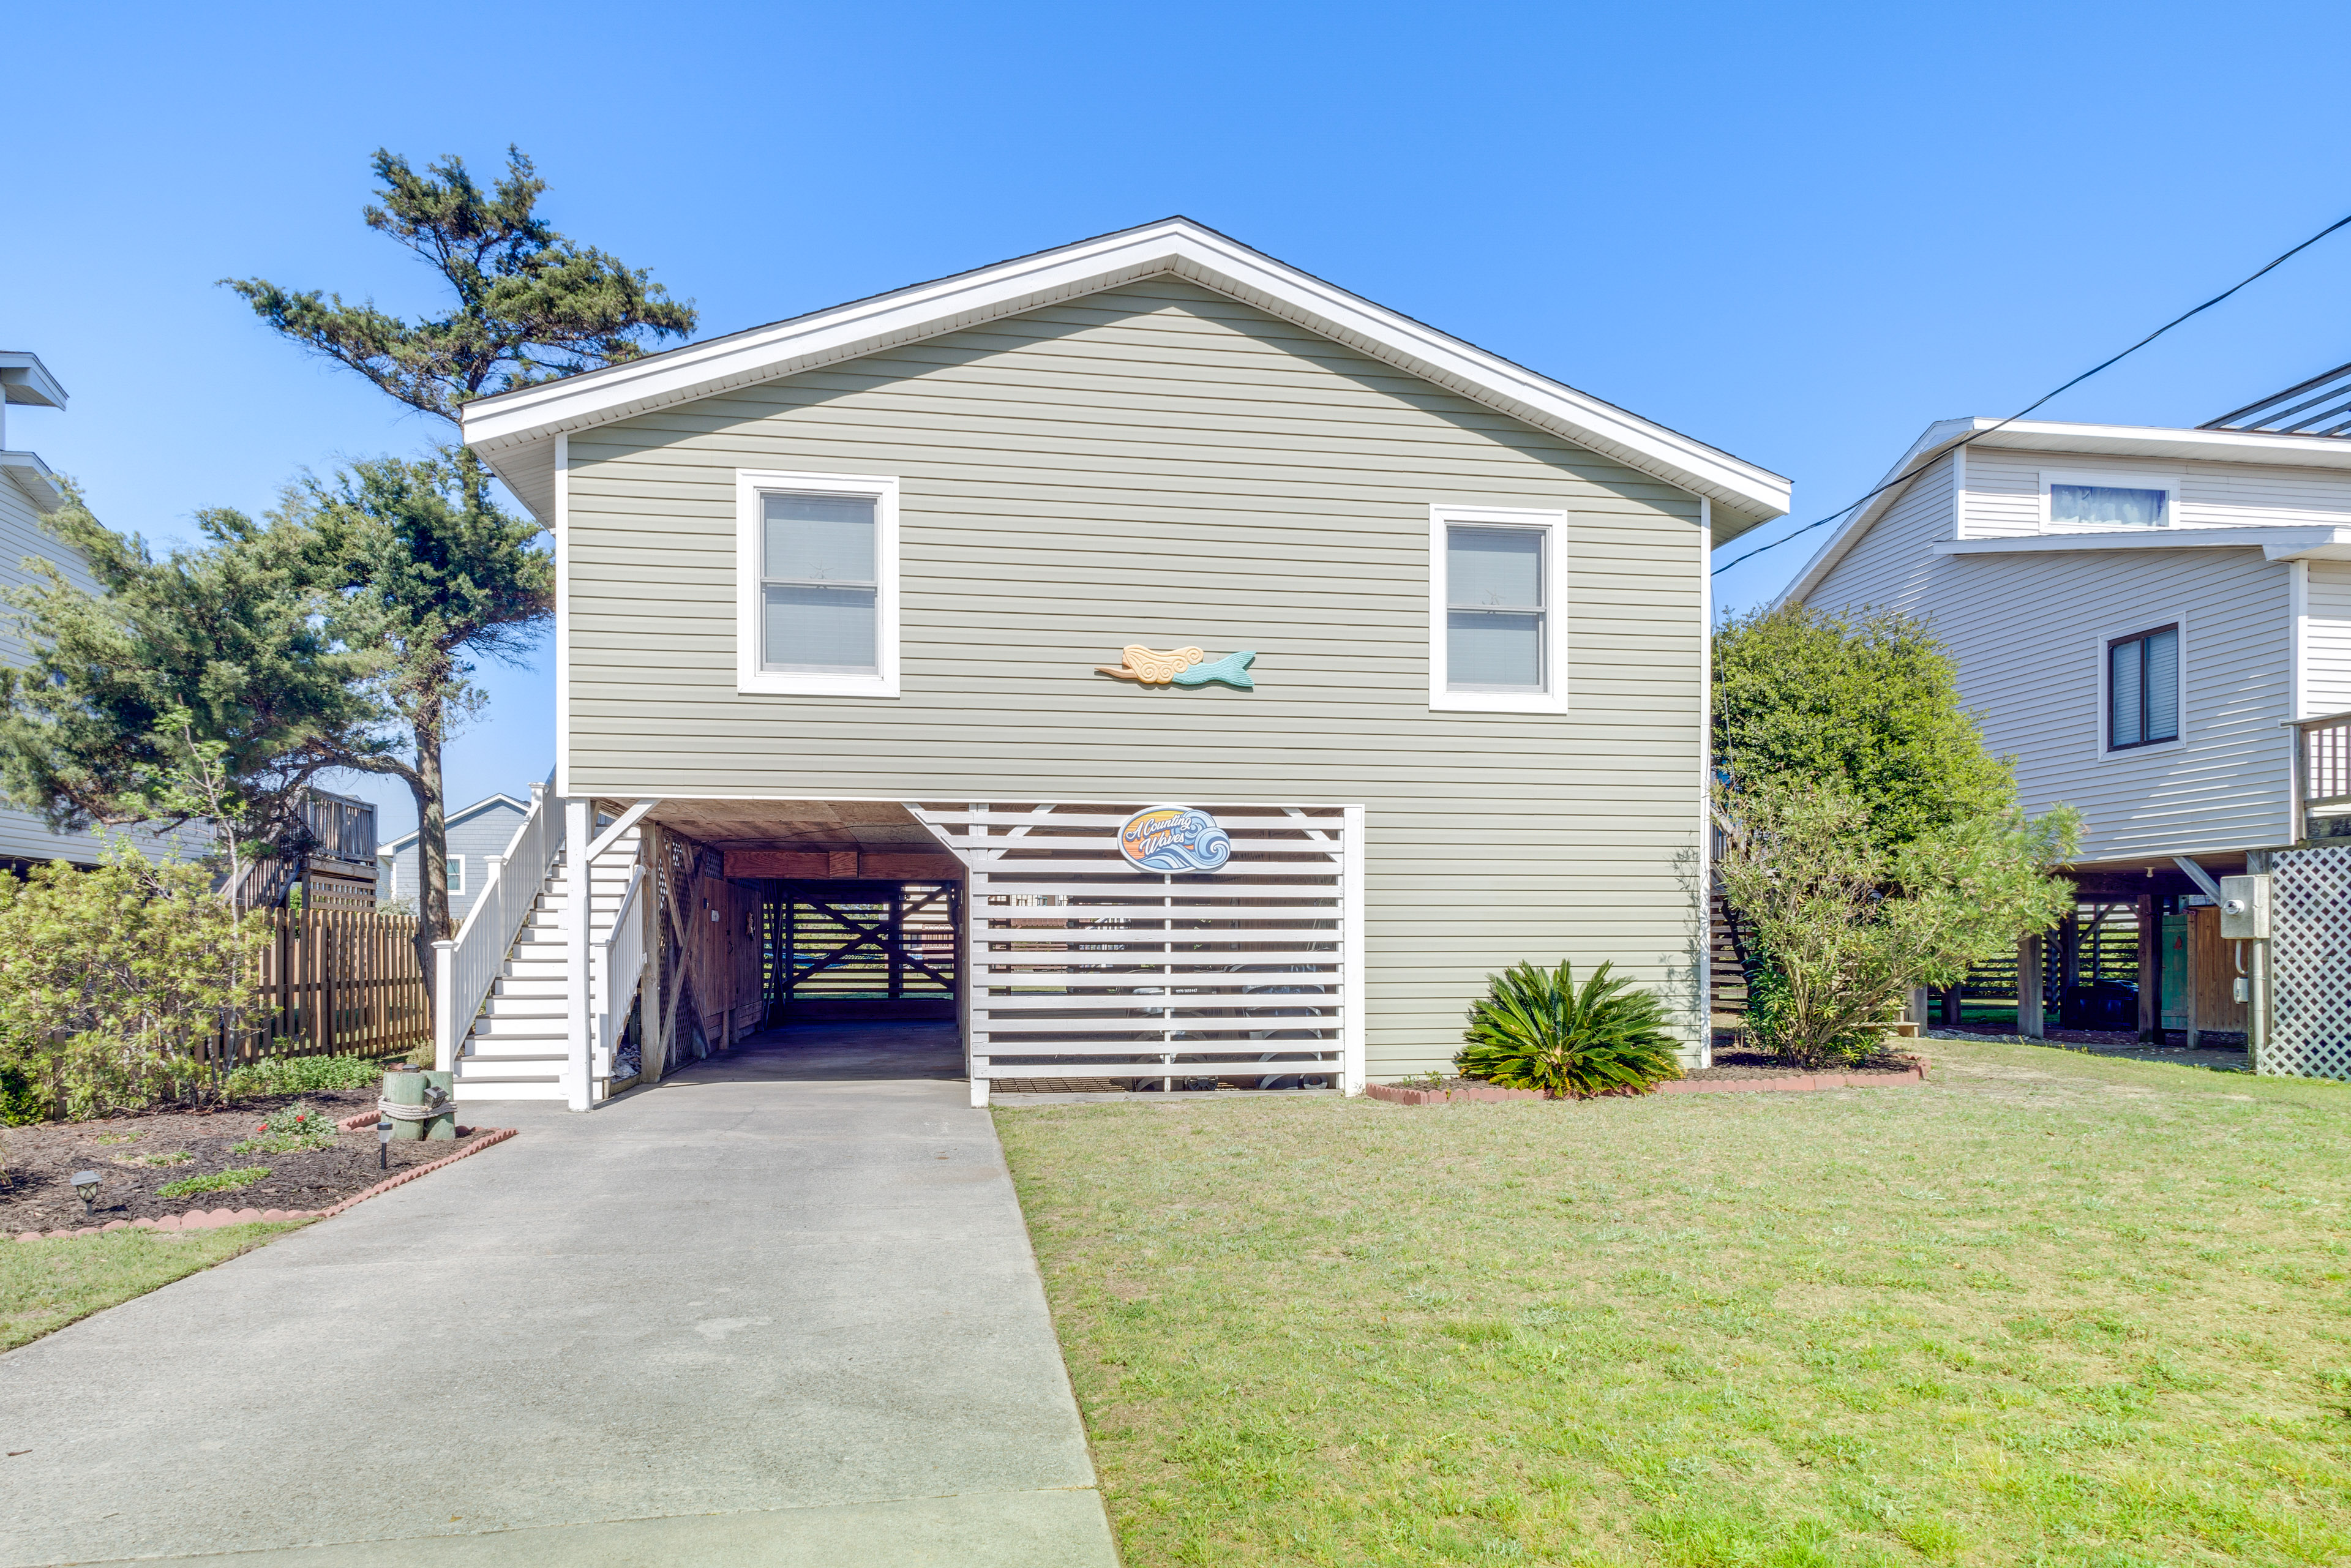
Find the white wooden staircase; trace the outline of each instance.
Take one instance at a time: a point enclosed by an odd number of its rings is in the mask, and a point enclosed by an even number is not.
[[[451,1010],[440,1027],[459,1103],[527,1099],[562,1101],[583,1110],[606,1096],[612,1037],[631,998],[643,946],[634,930],[614,931],[625,909],[631,922],[641,918],[635,870],[640,836],[633,826],[601,838],[589,879],[587,951],[594,986],[584,998],[577,995],[569,915],[576,888],[574,852],[557,815],[561,804],[535,788],[534,810],[505,857],[496,857],[484,894],[455,942],[444,945],[450,960],[442,972]],[[615,964],[630,969],[614,988],[604,971]],[[522,879],[542,863],[546,868],[534,891]]]

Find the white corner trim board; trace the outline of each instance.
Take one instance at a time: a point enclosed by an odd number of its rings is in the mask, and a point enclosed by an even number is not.
[[[737,470],[737,689],[743,694],[893,698],[900,696],[898,479],[894,476],[781,471]],[[763,668],[761,560],[765,497],[777,495],[870,497],[874,502],[875,669],[870,674],[829,673],[802,669]]]
[[[465,438],[541,516],[551,504],[538,448],[549,438],[1000,319],[1155,276],[1176,276],[1241,300],[1712,501],[1724,520],[1748,526],[1784,514],[1790,502],[1789,480],[1348,292],[1187,219],[1177,216],[578,375],[475,401],[462,410]]]

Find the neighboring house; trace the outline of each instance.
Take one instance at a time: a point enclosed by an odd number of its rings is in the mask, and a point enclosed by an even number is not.
[[[2351,366],[2202,427],[2177,430],[2042,421],[1949,420],[1929,427],[1888,476],[1906,479],[1867,503],[1823,546],[1782,598],[1823,608],[1897,608],[1927,616],[1957,661],[1961,692],[1994,753],[2013,757],[2023,806],[2036,814],[2064,802],[2081,812],[2080,914],[2038,955],[2043,997],[2068,1024],[2230,1036],[2273,1032],[2262,1070],[2351,1074],[2351,848],[2327,847],[2351,830],[2351,786],[2342,776],[2351,679]],[[2281,930],[2246,953],[2220,936],[2218,877],[2274,872]],[[2137,925],[2133,973],[2100,978],[2095,961],[2100,929],[2119,919]],[[2039,1033],[2043,1008],[2025,1002],[2019,1021]]]
[[[462,923],[480,891],[486,868],[485,857],[503,854],[528,810],[528,803],[498,792],[444,816],[448,859],[449,913],[454,922]],[[421,907],[418,833],[413,831],[381,846],[376,895],[381,903],[401,902],[413,910]]]
[[[1008,1078],[1343,1085],[1447,1067],[1487,977],[1515,961],[1602,963],[1662,992],[1693,1062],[1705,1052],[1708,549],[1784,512],[1787,483],[1763,470],[1353,295],[1184,219],[1171,219],[466,405],[465,435],[557,538],[557,778],[519,835],[488,947],[452,951],[444,1040],[465,1099],[544,1094],[584,1107],[632,1075],[626,1048],[642,1036],[645,1071],[793,1015],[852,956],[865,975],[821,1005],[961,1019],[976,1099]],[[592,862],[595,899],[571,897],[580,862]]]
[[[65,490],[44,461],[33,451],[9,449],[5,415],[10,406],[65,409],[68,394],[35,353],[0,350],[0,589],[26,588],[44,581],[28,561],[47,562],[73,585],[93,594],[99,591],[80,554],[49,533],[41,520],[64,505]],[[95,833],[53,833],[38,813],[0,805],[0,864],[21,871],[37,862],[62,860],[79,865],[96,865],[105,848]],[[30,655],[9,616],[0,612],[0,662],[22,668]],[[132,841],[150,855],[173,852],[172,838],[139,831]],[[201,852],[201,846],[192,841],[183,852]]]

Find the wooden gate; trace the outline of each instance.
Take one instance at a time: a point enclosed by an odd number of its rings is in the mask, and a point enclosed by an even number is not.
[[[771,1023],[873,1019],[950,1019],[956,1015],[956,932],[961,919],[962,888],[955,883],[782,880],[771,883],[766,904],[765,981]]]
[[[1120,854],[1119,834],[1136,805],[1031,803],[910,806],[967,864],[968,1068],[975,1104],[985,1104],[991,1080],[1091,1077],[1171,1087],[1182,1082],[1360,1088],[1362,1054],[1360,981],[1361,810],[1343,807],[1204,806],[1230,841],[1230,857],[1217,871],[1165,874],[1139,871]]]

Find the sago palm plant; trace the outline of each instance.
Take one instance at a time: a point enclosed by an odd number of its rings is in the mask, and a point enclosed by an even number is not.
[[[1655,993],[1610,975],[1612,965],[1603,962],[1578,988],[1570,964],[1562,961],[1554,971],[1523,962],[1489,979],[1489,993],[1469,1009],[1465,1048],[1455,1059],[1463,1075],[1558,1096],[1586,1096],[1610,1091],[1646,1092],[1655,1082],[1682,1076],[1675,1056],[1677,1041],[1665,1029],[1663,1009]]]

